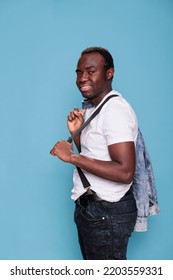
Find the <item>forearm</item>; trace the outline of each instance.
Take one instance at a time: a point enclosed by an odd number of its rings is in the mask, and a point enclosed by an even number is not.
[[[84,170],[92,174],[102,178],[121,183],[128,184],[133,180],[134,170],[128,168],[119,162],[113,161],[105,161],[94,159],[78,154],[73,153],[70,158],[70,163],[75,165]]]
[[[134,143],[132,142],[123,143],[110,145],[108,148],[110,156],[110,161],[104,161],[96,159],[91,158],[80,154],[76,154],[73,150],[72,145],[73,144],[63,140],[58,141],[50,152],[53,156],[57,156],[60,159],[64,161],[72,164],[90,173],[102,178],[121,183],[128,184],[133,180],[134,173],[135,169],[135,156]]]

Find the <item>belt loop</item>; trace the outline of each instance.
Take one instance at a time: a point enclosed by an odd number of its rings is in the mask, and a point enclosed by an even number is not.
[[[89,186],[87,189],[86,187],[86,194],[91,195],[95,194],[94,193]]]

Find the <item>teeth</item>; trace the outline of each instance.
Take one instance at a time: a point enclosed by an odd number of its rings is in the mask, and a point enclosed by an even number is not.
[[[90,88],[92,86],[87,85],[85,86],[81,86],[81,89],[86,90]]]

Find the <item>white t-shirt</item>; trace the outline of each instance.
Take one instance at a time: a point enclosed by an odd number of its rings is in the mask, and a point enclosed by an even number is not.
[[[86,156],[92,158],[105,161],[111,161],[111,159],[108,150],[109,145],[122,142],[133,141],[136,143],[138,129],[138,125],[136,116],[133,110],[127,101],[116,91],[112,90],[110,93],[105,96],[98,106],[110,95],[115,94],[119,96],[112,98],[103,106],[101,110],[95,118],[85,127],[81,133],[80,141],[81,143],[81,154]],[[129,189],[132,183],[130,184],[124,184],[104,179],[87,172],[83,170],[83,171],[91,185],[91,189],[96,192],[98,196],[102,199],[107,201],[114,202],[119,201]],[[73,176],[73,180],[74,186],[72,190],[72,194],[71,198],[75,200],[85,192],[85,190],[82,183],[77,170],[75,168]],[[85,116],[86,120],[95,110],[95,108],[91,108],[86,110]]]

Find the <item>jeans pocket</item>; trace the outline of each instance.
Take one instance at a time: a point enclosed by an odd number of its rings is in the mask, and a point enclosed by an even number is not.
[[[111,220],[114,232],[116,232],[116,235],[125,236],[129,237],[131,234],[133,232],[137,217],[137,211],[134,212],[129,214],[125,214],[119,215],[111,216]]]
[[[94,213],[96,212],[91,209],[81,207],[80,209],[75,210],[74,220],[77,226],[80,227],[85,228],[85,230],[90,231],[97,229],[97,231],[103,230],[106,228],[108,221],[108,216],[105,215],[100,213]]]

